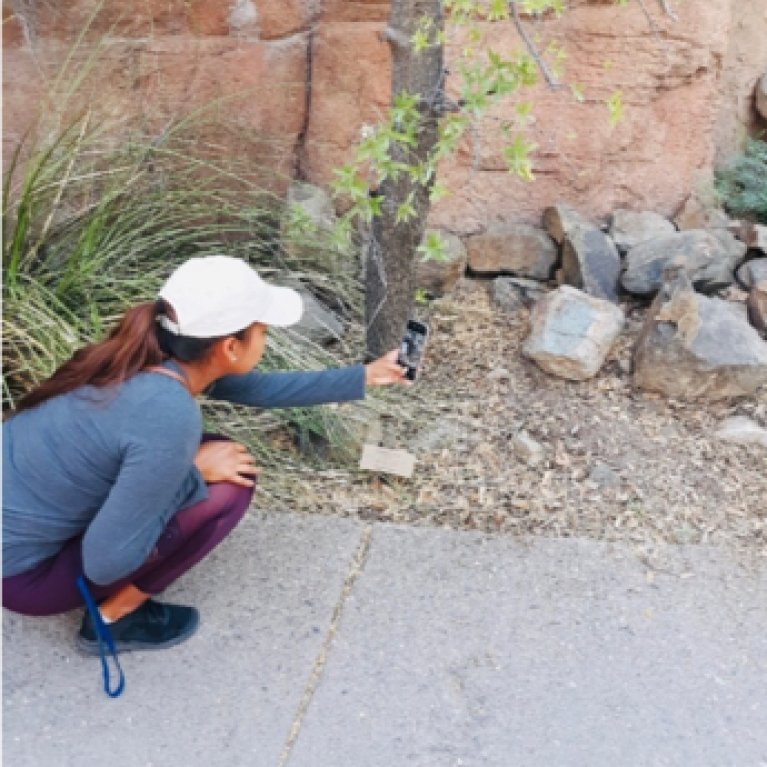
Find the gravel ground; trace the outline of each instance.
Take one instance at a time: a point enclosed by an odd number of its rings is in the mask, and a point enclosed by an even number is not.
[[[337,471],[307,472],[300,491],[281,499],[289,509],[351,517],[507,534],[590,538],[633,543],[638,554],[652,560],[663,544],[711,543],[733,547],[747,560],[767,557],[767,450],[733,445],[714,439],[715,426],[726,416],[741,414],[767,425],[767,393],[715,403],[676,401],[632,388],[629,370],[630,350],[639,330],[645,307],[627,306],[628,326],[597,377],[587,382],[569,382],[549,376],[519,353],[528,328],[528,310],[505,314],[492,309],[484,281],[463,280],[453,295],[435,302],[420,312],[433,329],[422,381],[407,392],[414,418],[382,416],[382,445],[413,451],[419,460],[412,480]],[[531,468],[514,452],[513,437],[522,430],[545,448],[545,460]]]

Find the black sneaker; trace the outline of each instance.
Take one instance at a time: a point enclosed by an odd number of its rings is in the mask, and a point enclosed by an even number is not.
[[[199,625],[199,612],[193,607],[160,603],[149,599],[138,608],[117,621],[107,625],[114,641],[116,651],[146,650],[165,649],[184,642],[195,633]],[[90,614],[86,609],[77,638],[77,645],[83,652],[94,655],[100,655],[99,643]]]

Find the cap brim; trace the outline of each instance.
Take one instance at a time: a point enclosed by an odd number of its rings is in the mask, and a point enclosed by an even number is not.
[[[268,309],[259,317],[258,321],[270,326],[285,327],[297,324],[303,316],[304,306],[303,297],[294,289],[269,285],[269,291],[270,299]]]

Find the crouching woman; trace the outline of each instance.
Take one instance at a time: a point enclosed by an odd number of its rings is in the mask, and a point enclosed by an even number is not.
[[[53,376],[22,399],[3,428],[3,606],[31,617],[53,615],[92,603],[83,618],[76,642],[83,651],[99,654],[103,636],[111,637],[115,650],[170,648],[190,637],[200,623],[196,608],[158,602],[153,598],[210,553],[240,522],[251,500],[257,472],[255,462],[244,447],[226,439],[202,436],[201,414],[193,397],[204,392],[208,397],[261,408],[299,407],[363,399],[366,386],[404,382],[394,352],[369,365],[314,372],[259,373],[254,370],[264,351],[268,326],[294,325],[302,315],[302,299],[295,291],[266,284],[247,263],[224,255],[189,260],[172,274],[155,302],[131,308],[107,340],[79,350]]]

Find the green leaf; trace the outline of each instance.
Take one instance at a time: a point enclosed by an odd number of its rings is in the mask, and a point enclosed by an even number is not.
[[[352,223],[352,219],[348,212],[344,216],[337,220],[331,234],[331,243],[336,249],[341,251],[345,250],[351,245],[353,228]]]
[[[583,86],[574,82],[570,87],[573,96],[578,103],[583,103],[585,99],[585,90]]]
[[[509,166],[509,172],[514,173],[526,181],[533,181],[534,177],[531,166],[530,152],[535,149],[535,145],[529,144],[520,133],[509,146],[507,146],[503,151],[504,158]]]
[[[411,39],[412,46],[415,53],[419,53],[428,48],[429,42],[427,33],[420,29],[414,33]]]
[[[446,242],[437,231],[429,231],[424,241],[416,250],[423,254],[422,263],[430,260],[439,261],[446,261],[449,256]]]
[[[515,108],[517,114],[524,122],[531,115],[532,105],[526,102],[524,103],[518,103]]]
[[[624,117],[623,104],[623,97],[622,90],[617,90],[607,99],[606,103],[608,108],[610,119],[610,125],[613,129]]]
[[[491,0],[488,15],[488,20],[493,21],[505,20],[509,18],[509,13],[506,0]]]
[[[361,218],[368,223],[372,222],[373,219],[381,215],[381,206],[386,197],[378,195],[368,195],[365,200],[358,201],[356,208]]]
[[[410,192],[405,201],[399,205],[397,211],[394,224],[405,223],[417,214],[413,205],[414,192]]]
[[[335,196],[340,196],[347,195],[356,203],[366,198],[368,191],[368,187],[364,180],[357,177],[357,169],[350,164],[347,164],[333,171],[335,178],[331,183]]]
[[[440,182],[436,181],[432,187],[429,194],[430,200],[433,203],[435,203],[449,195],[448,189]]]
[[[420,120],[420,114],[417,108],[420,98],[418,95],[411,95],[405,92],[401,92],[395,96],[393,100],[394,104],[391,110],[391,119],[394,125],[401,126],[407,125]]]

